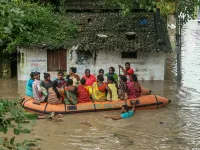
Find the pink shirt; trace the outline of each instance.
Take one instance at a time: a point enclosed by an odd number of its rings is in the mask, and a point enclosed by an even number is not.
[[[83,76],[84,79],[85,77],[86,81],[86,86],[92,86],[93,83],[96,82],[96,77],[95,76],[91,74],[90,77]]]

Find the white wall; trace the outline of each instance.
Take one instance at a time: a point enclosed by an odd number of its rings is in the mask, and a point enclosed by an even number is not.
[[[166,54],[162,52],[157,53],[157,52],[142,53],[138,53],[138,55],[137,59],[123,59],[121,58],[121,54],[118,52],[110,52],[109,54],[104,52],[100,52],[97,58],[96,70],[96,74],[100,68],[102,68],[106,71],[108,71],[108,69],[111,65],[112,66],[115,68],[117,74],[119,73],[118,64],[121,64],[123,67],[126,61],[131,63],[131,69],[132,67],[135,71],[135,74],[138,75],[138,79],[141,80],[164,80],[165,66],[166,58]]]
[[[131,67],[135,70],[135,74],[137,74],[139,80],[164,80],[165,69],[166,55],[165,53],[161,52],[158,53],[156,52],[143,53],[141,52],[138,53],[138,58],[136,59],[122,59],[120,53],[116,51],[114,52],[102,51],[98,53],[97,52],[96,65],[92,65],[94,64],[94,55],[82,64],[77,64],[75,59],[77,57],[74,53],[73,58],[71,57],[70,52],[72,50],[68,50],[67,53],[67,72],[69,69],[69,67],[77,67],[77,73],[81,76],[83,75],[86,68],[90,69],[93,74],[97,75],[100,68],[104,69],[105,73],[108,72],[108,68],[112,65],[115,69],[117,74],[119,73],[118,67],[118,63],[124,66],[125,62],[129,62],[131,63]],[[47,51],[45,50],[35,50],[37,49],[26,50],[21,48],[21,49],[17,50],[21,53],[21,57],[23,52],[24,58],[20,57],[20,63],[18,63],[18,80],[28,80],[30,77],[30,72],[37,71],[41,72],[41,79],[43,79],[43,73],[48,71],[47,70]],[[49,72],[51,75],[51,79],[53,79],[57,76],[57,72]]]
[[[47,51],[45,50],[39,49],[31,49],[27,50],[27,49],[20,48],[19,50],[18,48],[18,52],[20,52],[20,58],[18,58],[18,63],[19,61],[21,62],[17,64],[18,68],[18,80],[28,80],[30,77],[30,73],[36,71],[38,71],[42,73],[47,72]]]
[[[97,52],[96,65],[91,65],[95,62],[92,62],[92,61],[82,65],[76,63],[76,61],[72,59],[69,55],[71,50],[69,50],[68,53],[68,58],[67,63],[68,61],[67,67],[77,67],[77,73],[82,76],[83,75],[86,68],[90,69],[92,74],[93,74],[97,75],[100,68],[104,69],[105,73],[108,72],[109,67],[111,67],[111,66],[115,68],[117,74],[119,73],[118,64],[120,64],[124,66],[125,62],[129,62],[131,63],[131,67],[135,70],[135,74],[137,74],[139,80],[164,80],[165,69],[166,55],[165,53],[161,52],[150,52],[148,53],[144,52],[139,52],[138,55],[137,59],[122,59],[121,57],[121,53],[120,53],[116,51],[114,52],[102,51],[98,53]]]

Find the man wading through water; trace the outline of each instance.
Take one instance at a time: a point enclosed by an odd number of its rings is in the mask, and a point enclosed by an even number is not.
[[[119,116],[110,116],[106,115],[103,117],[108,118],[110,118],[114,120],[118,120],[132,117],[134,114],[136,102],[134,100],[133,104],[132,109],[131,108],[130,110],[128,105],[123,105],[121,109],[121,115]]]

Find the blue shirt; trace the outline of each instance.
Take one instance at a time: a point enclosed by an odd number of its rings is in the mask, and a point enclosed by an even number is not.
[[[34,81],[35,80],[29,79],[26,84],[26,96],[30,96],[33,97],[32,85]]]
[[[134,113],[133,110],[131,110],[127,112],[121,114],[121,118],[123,119],[132,117]]]

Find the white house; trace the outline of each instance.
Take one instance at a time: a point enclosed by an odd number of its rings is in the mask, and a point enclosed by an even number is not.
[[[86,68],[90,69],[92,74],[98,75],[98,70],[102,68],[106,73],[111,65],[115,68],[117,74],[119,73],[118,64],[124,65],[126,62],[130,62],[132,67],[140,80],[164,80],[166,61],[166,54],[171,51],[171,47],[166,27],[158,11],[157,13],[151,12],[132,12],[132,14],[126,17],[121,16],[120,12],[107,11],[109,12],[90,12],[86,11],[76,12],[71,11],[69,15],[78,22],[79,32],[73,43],[74,46],[66,48],[62,48],[48,49],[48,47],[34,48],[18,48],[18,80],[25,80],[29,79],[29,73],[35,71],[52,73],[52,78],[56,77],[58,71],[61,70],[68,73],[69,67],[77,67],[77,73],[82,76]],[[135,35],[126,36],[127,32],[135,33]]]

